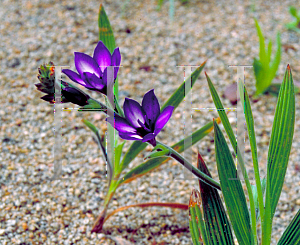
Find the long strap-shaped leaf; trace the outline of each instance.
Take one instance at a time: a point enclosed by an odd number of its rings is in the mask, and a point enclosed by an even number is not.
[[[233,148],[235,152],[236,155],[237,153],[237,142],[233,131],[226,113],[224,109],[223,105],[217,92],[208,75],[205,73],[209,87],[213,100],[217,110],[220,117],[225,130],[229,138]]]
[[[258,211],[258,206],[259,208],[260,216],[263,224],[264,222],[264,212],[263,193],[264,191],[262,190],[261,181],[259,173],[259,169],[257,153],[257,149],[255,132],[254,127],[254,121],[252,113],[252,111],[248,94],[243,82],[239,80],[239,86],[240,94],[244,93],[244,96],[240,96],[242,105],[244,105],[244,111],[250,143],[253,162],[254,171],[255,175],[256,186],[253,190],[255,191],[255,195],[253,192],[254,198],[254,202],[256,210]]]
[[[216,159],[221,188],[224,198],[227,209],[231,222],[233,228],[236,236],[240,245],[249,245],[254,244],[252,231],[250,224],[250,219],[245,196],[241,183],[237,174],[237,172],[232,156],[222,132],[216,122],[214,122],[215,137]]]
[[[249,198],[251,214],[251,222],[253,238],[252,240],[256,240],[257,234],[256,229],[256,225],[255,208],[253,195],[252,190],[247,171],[246,170],[245,164],[242,156],[232,129],[226,113],[223,106],[219,96],[210,79],[208,75],[205,73],[213,100],[224,127],[232,145],[238,160],[245,182],[246,185]]]
[[[234,242],[230,225],[230,223],[227,217],[225,210],[218,192],[215,188],[213,188],[202,181],[199,181],[200,191],[200,195],[202,203],[204,218],[206,226],[206,231],[207,229],[209,235],[208,238],[212,244],[217,245],[219,244],[234,245]],[[210,177],[212,177],[203,159],[198,152],[198,169]]]
[[[142,150],[146,148],[147,144],[140,141],[134,141],[126,153],[121,163],[122,169],[125,169],[129,164]],[[177,108],[184,98],[189,92],[190,90],[189,91],[185,91],[185,80],[180,86],[171,96],[166,103],[162,106],[161,111],[168,106],[173,106]],[[192,73],[190,77],[187,81],[190,79],[191,83],[191,88],[192,88],[198,78],[206,63],[207,62],[204,62]]]
[[[278,245],[284,245],[288,244],[289,245],[296,245],[300,244],[300,208],[297,213],[285,231],[280,239],[278,243]]]
[[[272,222],[277,204],[279,199],[284,181],[293,139],[295,118],[295,101],[294,86],[290,67],[288,64],[279,95],[275,113],[270,142],[268,155],[267,176],[266,198],[265,205],[265,223],[263,227],[263,244],[268,244],[271,238]]]
[[[99,32],[99,38],[109,50],[112,54],[116,47],[115,40],[112,28],[111,27],[110,22],[105,11],[101,3],[99,10],[98,22]]]

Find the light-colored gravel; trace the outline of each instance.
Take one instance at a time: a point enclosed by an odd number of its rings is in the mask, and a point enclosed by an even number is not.
[[[104,129],[104,115],[90,112],[64,112],[62,123],[62,161],[65,180],[47,181],[53,172],[54,119],[53,106],[41,100],[42,93],[36,90],[35,86],[38,66],[51,60],[57,65],[66,65],[74,69],[74,51],[83,52],[91,55],[98,40],[97,17],[100,1],[1,0],[0,13],[0,104],[0,165],[1,163],[0,244],[115,244],[107,239],[101,241],[101,235],[90,232],[95,217],[100,213],[107,185],[105,164],[90,132],[81,121],[83,117],[93,122],[100,128]],[[161,11],[156,11],[157,1],[153,0],[137,1],[102,1],[111,22],[122,57],[122,66],[119,73],[121,106],[125,96],[141,101],[143,94],[153,88],[162,105],[182,82],[184,77],[183,69],[175,66],[182,65],[199,65],[208,59],[205,69],[221,95],[228,85],[235,82],[237,70],[227,67],[231,65],[251,65],[254,57],[258,57],[259,47],[253,17],[257,18],[267,39],[272,39],[274,48],[276,32],[280,30],[284,48],[277,78],[282,80],[286,66],[290,63],[295,81],[300,81],[300,35],[286,30],[284,24],[292,20],[287,10],[289,5],[300,7],[299,1],[252,1],[242,4],[235,1],[210,1],[190,0],[186,6],[175,0],[175,16],[172,25],[168,17],[168,0],[163,5]],[[153,208],[132,208],[111,217],[104,225],[104,233],[124,238],[135,244],[191,244],[187,211]],[[172,160],[159,169],[128,184],[120,186],[110,206],[110,211],[125,205],[151,201],[188,203],[190,192],[198,182],[178,179],[183,167]],[[274,220],[272,245],[276,242],[300,207],[300,170],[298,150],[300,146],[299,121],[300,109],[299,98],[297,94],[295,135],[286,179]],[[268,145],[277,98],[265,94],[257,103],[251,104],[254,113],[261,172],[265,174]],[[170,145],[182,138],[184,127],[183,120],[184,106],[180,105],[158,139]],[[208,108],[214,107],[203,72],[192,91],[193,107]],[[212,133],[193,148],[195,162],[197,149],[202,154],[212,172],[213,178],[217,177]],[[204,110],[193,113],[193,129],[197,129],[216,117],[216,112]],[[250,95],[255,91],[253,69],[246,68],[246,84]],[[129,169],[141,163],[151,147],[129,165]],[[246,160],[251,168],[251,156],[246,147]],[[251,12],[250,2],[256,2],[256,12]],[[222,101],[227,108],[233,107],[227,99]],[[231,112],[230,117],[234,127],[236,114]],[[94,97],[104,101],[97,93],[89,93]]]

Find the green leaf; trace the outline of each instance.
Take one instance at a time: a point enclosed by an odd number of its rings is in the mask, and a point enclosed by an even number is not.
[[[160,11],[163,3],[165,1],[163,0],[158,0],[158,3],[157,10]]]
[[[266,73],[266,69],[265,69],[262,64],[258,59],[254,58],[253,63],[254,72],[256,84],[255,83],[256,88],[256,92],[255,94],[256,96],[260,94],[267,89],[268,85],[267,87]]]
[[[256,213],[256,217],[257,221],[260,215],[259,208],[259,199],[258,195],[257,186],[255,185],[251,185],[253,194],[255,207]],[[264,195],[265,191],[266,183],[266,178],[263,178],[261,181],[262,194]]]
[[[250,221],[249,213],[243,188],[239,179],[235,165],[232,156],[225,139],[217,123],[214,121],[215,137],[216,159],[221,188],[223,193],[225,202],[232,226],[234,230],[235,234],[240,245],[250,245],[254,244],[253,235],[251,228]]]
[[[89,128],[94,134],[98,134],[99,133],[98,130],[95,125],[90,122],[87,120],[84,119],[82,120],[87,127],[89,127]]]
[[[144,160],[156,158],[163,156],[165,156],[169,154],[171,152],[168,150],[163,150],[161,151],[157,151],[153,152],[144,158]]]
[[[208,234],[209,240],[211,240],[212,244],[223,244],[230,245],[230,244],[234,245],[234,241],[231,230],[230,223],[226,214],[225,210],[218,192],[215,188],[213,188],[202,181],[199,181],[200,191],[200,202],[202,203],[203,213],[204,221],[205,219],[206,230]],[[210,177],[212,177],[203,159],[198,152],[198,169]]]
[[[219,115],[223,125],[229,138],[235,152],[236,155],[237,153],[237,142],[231,126],[226,113],[224,109],[223,105],[217,92],[208,75],[205,73],[209,87],[211,95],[213,99],[214,103]]]
[[[115,40],[112,28],[111,27],[110,22],[104,9],[103,5],[101,4],[100,6],[98,19],[99,35],[99,40],[101,40],[111,53],[111,55],[116,47]]]
[[[272,201],[271,203],[272,217],[273,217],[280,195],[283,184],[288,162],[290,152],[291,148],[294,131],[295,117],[295,101],[294,86],[293,82],[292,75],[289,65],[288,65],[282,85],[280,91],[275,113],[270,142],[268,156],[268,163],[267,192],[269,196],[271,194]]]
[[[248,94],[243,82],[239,80],[239,91],[242,105],[244,105],[244,113],[247,126],[247,130],[248,132],[251,149],[253,164],[255,176],[256,186],[253,195],[255,209],[256,217],[256,221],[258,217],[258,210],[260,211],[262,219],[262,223],[264,219],[264,208],[263,197],[265,185],[264,187],[261,186],[261,182],[259,172],[259,167],[257,153],[257,149],[255,132],[254,127],[254,121],[252,113],[252,111]],[[252,189],[253,191],[253,187],[252,185]]]
[[[296,18],[298,17],[297,14],[296,8],[294,6],[290,6],[289,11],[292,16]]]
[[[272,44],[271,40],[269,40],[268,49],[268,53],[267,58],[268,56],[267,63],[269,64],[271,60],[272,48]]]
[[[172,95],[162,107],[161,110],[162,111],[168,106],[174,106],[176,109],[178,106],[189,92],[191,90],[185,91],[185,82],[190,79],[191,83],[191,88],[192,88],[198,78],[206,63],[206,61],[200,65],[191,75],[188,79],[181,84],[180,86]]]
[[[265,44],[265,40],[261,29],[258,23],[257,19],[254,18],[255,23],[257,31],[257,32],[259,39],[260,48],[259,55],[260,60],[263,66],[265,66],[266,63],[266,59],[267,55],[266,57]]]
[[[115,39],[112,28],[111,27],[110,22],[109,20],[102,4],[100,4],[98,20],[99,34],[99,38],[109,50],[111,55],[116,47]],[[118,77],[115,81],[114,88],[114,93],[116,97],[117,101],[119,97],[118,90]]]
[[[161,157],[159,158],[151,159],[139,165],[125,174],[123,178],[121,179],[119,184],[127,183],[134,179],[147,173],[158,167],[162,164],[166,162],[171,158],[167,157]],[[187,137],[188,138],[192,137],[192,145],[193,145],[199,141],[212,131],[213,126],[213,122],[210,122]],[[189,145],[184,145],[184,143],[185,139],[183,139],[170,147],[174,148],[173,149],[180,153],[184,151],[185,147],[187,148],[191,146]],[[128,159],[133,156],[130,155],[130,150],[125,154],[128,154]],[[134,145],[134,144],[139,141],[135,141],[132,145]],[[132,147],[133,152],[136,149]],[[220,122],[220,119],[216,121]],[[124,157],[123,161],[126,158]]]
[[[94,124],[93,124],[87,120],[83,119],[82,118],[83,123],[88,127],[89,127],[91,131],[95,134],[97,141],[99,147],[102,152],[103,156],[104,156],[104,160],[107,164],[109,169],[109,185],[107,186],[110,186],[111,181],[114,174],[114,168],[113,164],[110,159],[109,156],[107,156],[105,148],[105,142],[104,137],[101,137],[99,131]]]
[[[123,146],[125,145],[126,141],[125,141],[122,143],[117,145],[115,149],[115,172],[116,178],[117,178],[119,174],[120,174],[122,170],[122,165],[121,167],[120,162]]]
[[[256,80],[256,96],[263,92],[266,88],[265,81],[266,83],[265,74],[266,73],[261,63],[258,59],[254,58],[253,65],[255,78]]]
[[[146,148],[147,144],[140,141],[134,141],[127,152],[126,153],[123,159],[121,164],[122,166],[122,170],[124,170],[129,164],[140,152]],[[161,111],[162,113],[163,109],[170,105],[170,106],[174,106],[174,109],[176,109],[185,97],[185,80],[179,87],[170,97],[166,103],[161,107]],[[203,62],[191,75],[191,88],[192,88],[200,74],[204,67],[206,62]],[[188,91],[187,90],[186,95],[190,92]]]
[[[281,57],[281,44],[280,33],[277,33],[277,50],[274,59],[271,63],[270,66],[270,70],[268,74],[269,74],[269,86],[276,75],[276,73],[278,69],[280,63]]]
[[[267,176],[266,198],[265,211],[266,218],[265,222],[264,231],[269,240],[271,236],[272,221],[281,192],[285,176],[294,133],[295,115],[295,100],[294,87],[291,70],[288,64],[279,95],[275,113],[270,142],[268,155]]]
[[[299,245],[300,243],[300,208],[297,213],[287,228],[284,232],[278,243],[278,245],[287,245],[285,244],[292,245]]]

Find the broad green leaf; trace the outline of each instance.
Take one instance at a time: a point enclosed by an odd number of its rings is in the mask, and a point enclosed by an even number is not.
[[[271,239],[272,226],[272,222],[277,204],[280,196],[286,172],[290,152],[293,138],[295,118],[295,98],[293,81],[290,67],[288,64],[285,74],[278,98],[274,119],[269,147],[268,157],[267,172],[266,197],[265,204],[265,221],[262,227],[263,233],[262,240],[263,244],[269,244]]]
[[[202,181],[199,181],[200,193],[200,202],[202,205],[206,229],[208,236],[207,236],[211,243],[215,245],[219,244],[234,245],[234,241],[231,230],[230,223],[226,214],[225,210],[218,192],[215,188],[213,188]],[[204,161],[198,152],[198,169],[202,171],[202,172],[210,177],[212,177]]]
[[[159,158],[151,159],[139,165],[125,174],[123,178],[121,179],[119,184],[127,183],[138,177],[143,175],[153,170],[158,167],[162,164],[166,162],[171,158],[168,157],[161,157]],[[206,135],[212,131],[213,127],[213,122],[210,122],[203,127],[186,137],[188,138],[192,137],[192,145],[196,143],[206,136]],[[185,147],[187,148],[191,146],[189,145],[184,146],[184,139],[171,146],[173,149],[180,153],[184,151]],[[217,119],[217,122],[220,123],[220,119]]]
[[[123,159],[121,164],[122,166],[122,170],[124,170],[129,164],[142,150],[146,148],[147,144],[140,141],[134,141],[125,155]],[[162,113],[163,109],[170,105],[176,107],[173,109],[176,109],[185,97],[185,80],[179,87],[171,96],[168,100],[161,108]],[[200,74],[204,67],[206,62],[203,62],[191,75],[191,88],[192,88]],[[188,91],[187,90],[186,95],[190,92]]]
[[[295,117],[295,100],[294,87],[291,70],[288,64],[279,95],[275,113],[270,142],[268,155],[267,176],[266,203],[266,213],[268,213],[268,218],[272,221],[275,211],[281,192],[288,163],[289,156],[291,148],[294,131]],[[267,219],[265,223],[269,223]]]
[[[239,179],[235,165],[232,156],[225,139],[217,123],[214,121],[215,139],[216,159],[221,188],[223,193],[225,202],[232,226],[238,241],[240,245],[254,245],[253,234],[251,229],[249,212],[247,206],[245,195],[243,191],[243,188]]]
[[[278,243],[278,245],[287,245],[285,244],[292,245],[299,245],[300,243],[300,208],[297,213],[287,228],[284,232]]]

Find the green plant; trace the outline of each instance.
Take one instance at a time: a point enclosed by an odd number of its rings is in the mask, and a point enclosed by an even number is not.
[[[298,14],[296,8],[294,6],[290,6],[289,11],[293,18],[294,16],[295,20],[286,24],[286,27],[290,30],[296,31],[296,32],[300,33],[300,11],[299,9]]]
[[[98,23],[99,29],[99,41],[94,51],[93,57],[83,53],[75,52],[75,65],[77,72],[67,69],[61,71],[73,81],[81,85],[87,89],[99,92],[106,99],[106,105],[95,99],[73,85],[63,80],[59,85],[62,93],[61,102],[66,103],[70,102],[82,106],[78,111],[91,110],[97,110],[106,114],[108,136],[101,135],[98,129],[90,122],[84,119],[82,121],[95,135],[99,147],[107,164],[108,172],[108,190],[105,197],[102,212],[95,221],[92,232],[101,232],[104,223],[112,214],[130,207],[137,207],[160,206],[175,208],[187,209],[187,204],[171,203],[140,203],[120,208],[111,213],[107,213],[109,204],[118,187],[148,173],[168,161],[171,157],[187,168],[196,176],[219,190],[221,186],[214,180],[200,171],[179,154],[196,143],[212,131],[214,123],[210,122],[187,137],[193,139],[189,145],[185,144],[186,138],[184,138],[170,147],[154,139],[171,117],[173,110],[177,108],[184,98],[191,90],[204,67],[206,62],[200,65],[187,80],[182,83],[161,108],[155,95],[154,88],[145,94],[141,105],[136,101],[126,98],[123,109],[119,106],[118,91],[118,74],[121,57],[120,51],[116,46],[112,28],[102,5],[100,5]],[[54,63],[40,67],[38,79],[42,82],[36,85],[41,92],[48,94],[41,98],[51,103],[58,103],[55,99],[55,80]],[[155,148],[145,161],[125,174],[123,172],[137,155],[146,148],[148,143]],[[123,147],[126,142],[118,143],[118,137],[127,140],[135,140],[123,156],[122,154]],[[191,86],[185,86],[188,80]],[[106,144],[107,140],[111,144]]]
[[[244,109],[252,155],[256,185],[251,187],[243,159],[240,157],[239,148],[220,99],[215,89],[208,76],[207,78],[212,96],[220,117],[237,157],[242,170],[250,202],[250,213],[247,206],[246,198],[230,151],[223,134],[218,125],[214,123],[216,159],[221,188],[224,197],[227,213],[221,200],[218,191],[203,182],[199,182],[200,192],[193,190],[191,196],[189,205],[190,221],[190,230],[194,244],[202,244],[207,245],[224,244],[229,245],[234,244],[232,233],[233,230],[239,244],[252,245],[259,244],[259,238],[257,234],[257,221],[260,217],[261,223],[261,245],[270,245],[271,239],[272,223],[275,211],[281,192],[288,163],[289,156],[292,144],[295,120],[295,95],[292,74],[288,64],[279,95],[277,104],[269,147],[266,178],[261,179],[259,172],[256,141],[254,127],[254,121],[247,91],[243,83],[239,80],[239,89],[241,102],[244,106]],[[278,243],[280,245],[286,244],[291,245],[295,245],[300,244],[300,209],[285,231]],[[199,153],[198,158],[198,169],[210,177],[210,174],[203,159]]]
[[[260,27],[257,20],[255,19],[254,18],[259,40],[260,49],[259,54],[259,59],[255,58],[253,63],[254,73],[256,81],[256,91],[255,96],[257,96],[267,90],[275,76],[278,69],[281,57],[281,46],[280,35],[281,34],[277,33],[277,49],[273,61],[271,61],[272,47],[272,43],[270,39],[267,50],[265,48],[265,40]]]

